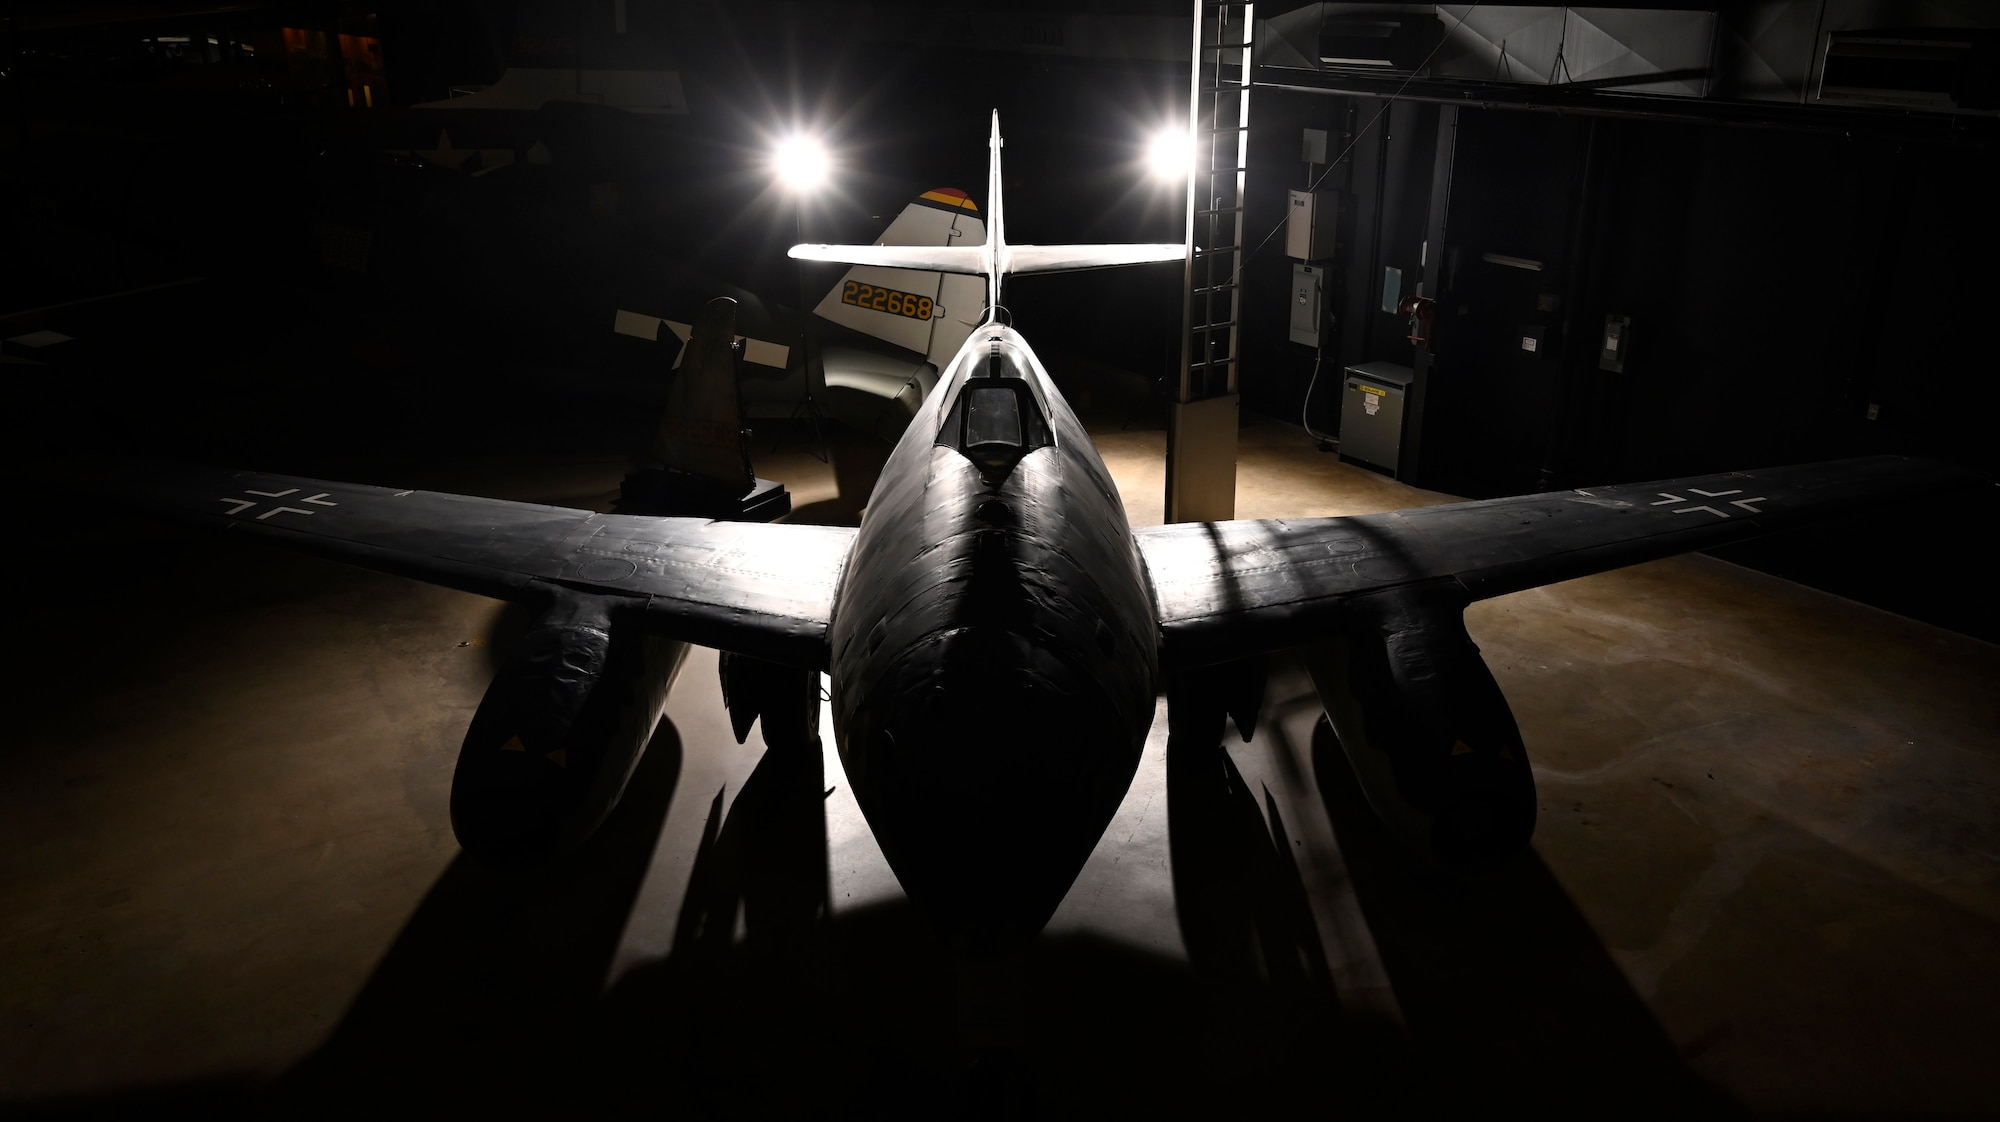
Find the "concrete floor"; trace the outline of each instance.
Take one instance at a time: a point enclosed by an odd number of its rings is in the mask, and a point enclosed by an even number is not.
[[[771,759],[728,734],[710,651],[692,654],[628,796],[602,835],[564,867],[522,878],[472,866],[451,837],[447,788],[460,736],[511,636],[526,622],[498,603],[425,585],[148,525],[96,524],[39,530],[18,618],[10,700],[21,734],[0,752],[0,1111],[64,1116],[178,1107],[227,1113],[345,1113],[414,1103],[509,1111],[568,1102],[702,1115],[953,1114],[1004,1104],[1039,1116],[1533,1108],[1548,1116],[1846,1117],[2000,1114],[2000,649],[1704,557],[1677,558],[1475,605],[1469,619],[1537,761],[1542,818],[1532,853],[1476,882],[1441,879],[1407,867],[1365,810],[1306,679],[1290,659],[1273,676],[1262,725],[1251,742],[1170,761],[1159,719],[1130,795],[1036,949],[1002,978],[967,978],[909,909],[846,788],[829,733],[822,759]],[[1359,513],[1446,500],[1342,463],[1284,424],[1247,423],[1238,474],[1240,517]],[[442,460],[370,480],[580,506],[606,507],[626,464],[616,456],[526,454]],[[1111,378],[1076,384],[1136,525],[1159,522],[1163,435]],[[757,461],[760,474],[788,483],[803,521],[850,519],[860,491],[802,450],[803,438]],[[839,476],[865,478],[878,452],[843,443]],[[1011,1059],[967,1068],[974,1044],[1011,1044]]]

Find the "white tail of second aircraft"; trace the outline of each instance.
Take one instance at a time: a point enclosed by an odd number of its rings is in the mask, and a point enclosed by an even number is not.
[[[937,369],[943,369],[984,316],[982,284],[974,277],[857,263],[813,310],[821,318],[925,356]],[[985,240],[985,227],[975,203],[962,190],[936,187],[915,198],[885,230],[876,245],[906,248],[977,246]]]
[[[991,122],[988,209],[982,245],[905,246],[884,244],[871,246],[810,244],[793,246],[789,255],[795,259],[837,262],[878,269],[910,269],[987,278],[986,319],[1001,303],[1002,282],[1006,275],[1078,270],[1184,259],[1186,249],[1181,243],[1078,244],[1049,246],[1011,245],[1005,239],[1001,180],[1001,139],[997,109]]]

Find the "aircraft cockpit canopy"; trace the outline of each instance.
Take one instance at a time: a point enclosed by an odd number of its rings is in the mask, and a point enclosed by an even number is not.
[[[1027,452],[1053,444],[1052,433],[1045,411],[1024,372],[1026,361],[1017,349],[995,340],[987,353],[976,358],[974,369],[964,381],[941,426],[935,444],[956,449],[989,474],[1006,474]]]

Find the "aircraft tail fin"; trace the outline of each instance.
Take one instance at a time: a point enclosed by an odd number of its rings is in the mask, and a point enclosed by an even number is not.
[[[982,275],[988,279],[987,309],[1000,306],[1002,280],[1009,274],[1080,270],[1185,259],[1186,247],[1178,243],[1152,243],[1036,246],[1008,244],[1005,237],[1001,171],[1001,139],[997,109],[991,118],[988,206],[984,243],[977,246],[900,247],[891,245],[851,246],[817,244],[792,246],[790,254],[794,259],[843,262],[867,267],[921,269],[945,273]]]
[[[814,309],[819,317],[922,355],[941,370],[983,317],[981,285],[974,278],[986,233],[977,207],[963,190],[938,187],[920,194],[890,223],[874,247],[835,247],[853,252],[831,258],[806,258],[844,261],[854,265]]]

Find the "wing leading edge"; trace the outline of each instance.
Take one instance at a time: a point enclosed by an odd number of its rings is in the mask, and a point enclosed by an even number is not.
[[[1975,476],[1936,462],[1895,457],[1874,457],[1818,464],[1539,494],[1352,517],[1175,524],[1134,532],[1153,589],[1166,659],[1180,666],[1221,662],[1322,637],[1337,625],[1344,602],[1367,593],[1429,581],[1455,580],[1467,602],[1735,541],[1844,513],[1880,514],[1949,489],[1980,482]]]
[[[252,535],[290,549],[502,599],[529,597],[538,582],[628,599],[641,608],[651,628],[687,641],[794,665],[825,668],[825,631],[855,531],[849,529],[620,515],[418,490],[404,490],[247,472],[164,470],[148,464],[128,480],[107,481],[121,499],[184,523]]]

